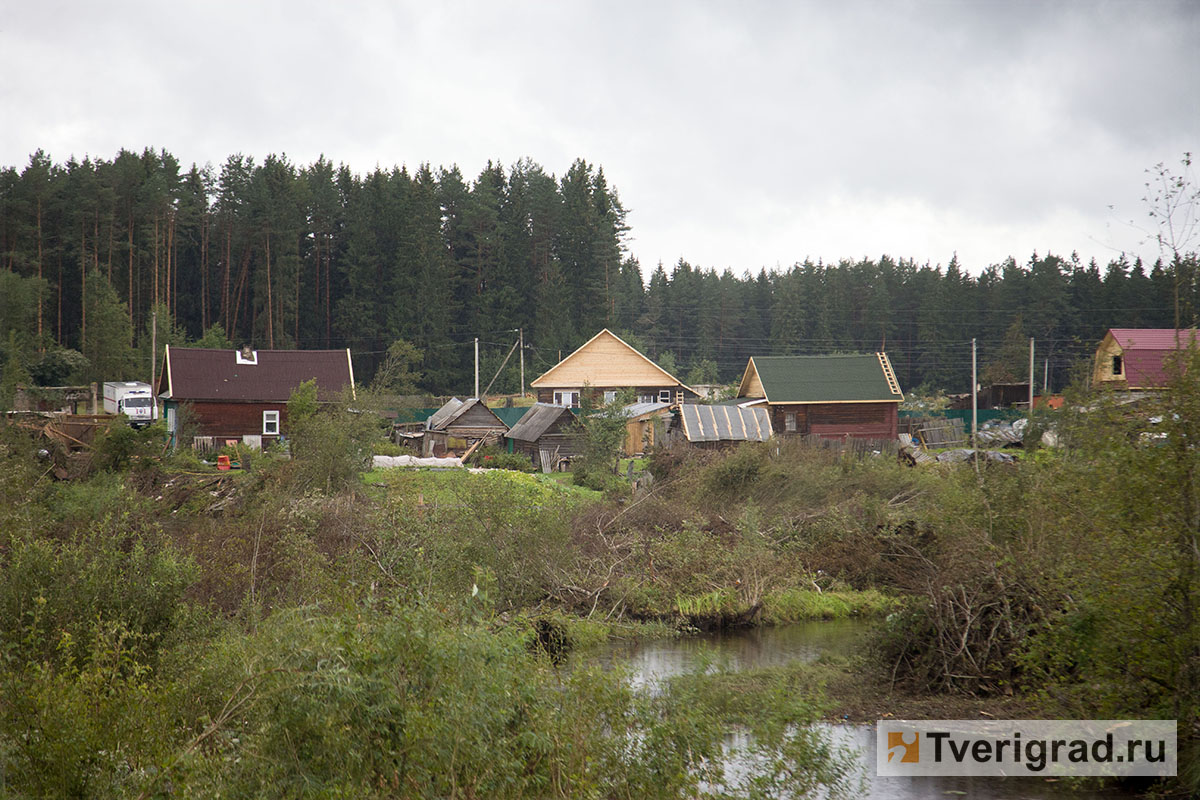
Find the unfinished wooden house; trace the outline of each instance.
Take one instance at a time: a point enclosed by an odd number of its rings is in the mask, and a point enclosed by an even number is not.
[[[774,433],[782,435],[813,435],[823,438],[895,439],[897,434],[898,407],[904,396],[886,354],[882,352],[866,355],[788,356],[750,357],[737,394],[743,407],[766,407]]]
[[[623,448],[623,455],[628,456],[641,455],[653,448],[663,432],[670,417],[671,404],[656,402],[630,404],[622,409],[626,419],[626,436]]]
[[[427,420],[422,452],[425,457],[441,457],[453,452],[463,452],[475,445],[484,446],[502,441],[509,428],[484,402],[474,398],[463,401],[453,397]]]
[[[535,466],[540,467],[543,472],[560,471],[568,466],[571,459],[582,453],[582,442],[575,415],[570,408],[551,404],[537,403],[508,431],[507,436],[513,451],[526,454]]]
[[[605,328],[579,348],[532,382],[531,387],[537,390],[537,402],[568,407],[579,407],[585,387],[591,390],[595,404],[605,404],[613,401],[625,390],[631,390],[638,402],[657,402],[674,405],[699,399],[699,394]]]
[[[344,391],[354,392],[354,379],[349,350],[237,350],[171,347],[167,345],[157,386],[157,397],[163,401],[164,413],[173,444],[177,443],[184,406],[189,423],[185,432],[194,439],[189,444],[205,449],[236,443],[258,448],[287,434],[287,403],[293,391],[307,380],[316,380],[319,403],[335,401]]]
[[[1178,351],[1200,343],[1200,336],[1195,329],[1138,329],[1112,328],[1106,334],[1096,349],[1092,379],[1093,385],[1129,391],[1165,389],[1169,382],[1170,357]]]

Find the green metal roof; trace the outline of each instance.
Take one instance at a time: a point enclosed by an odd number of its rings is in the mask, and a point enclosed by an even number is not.
[[[752,357],[752,361],[770,403],[867,402],[901,401],[904,395],[892,390],[879,355],[790,356]]]

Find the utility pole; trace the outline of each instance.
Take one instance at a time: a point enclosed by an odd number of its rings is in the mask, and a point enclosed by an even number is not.
[[[525,384],[524,361],[523,327],[519,329],[520,365],[520,392],[523,400],[525,396]]]
[[[479,341],[478,337],[475,337],[474,342],[474,361],[475,365],[474,372],[474,396],[477,400],[479,397]]]
[[[150,357],[151,359],[151,390],[152,396],[156,391],[156,356],[157,346],[156,342],[157,332],[157,308],[155,307],[152,312],[152,344]]]
[[[1031,336],[1029,347],[1029,412],[1032,416],[1034,405],[1035,369],[1035,340]]]
[[[1044,369],[1043,392],[1047,399],[1048,404],[1048,396],[1051,394],[1048,376],[1048,358],[1046,358],[1044,362]]]
[[[976,472],[979,472],[977,441],[977,429],[978,425],[977,408],[977,361],[976,340],[974,337],[971,341],[971,366],[972,384],[971,388],[972,400],[972,415],[971,438],[973,458],[975,465]]]

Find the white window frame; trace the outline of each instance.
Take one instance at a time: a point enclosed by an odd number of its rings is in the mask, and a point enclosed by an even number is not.
[[[558,390],[553,393],[553,405],[570,408],[579,406],[581,392],[577,390]]]
[[[605,405],[609,404],[615,401],[618,393],[616,390],[605,390],[603,396]]]
[[[658,401],[662,403],[671,403],[671,389],[661,389],[658,395]]]
[[[280,410],[264,410],[262,418],[262,435],[279,435],[280,427]]]

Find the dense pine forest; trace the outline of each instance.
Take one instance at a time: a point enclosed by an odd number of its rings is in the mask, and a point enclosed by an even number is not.
[[[1060,388],[1073,364],[1089,356],[1106,327],[1166,327],[1194,321],[1196,259],[1149,264],[1117,254],[1105,265],[1047,252],[990,264],[929,264],[886,255],[739,274],[685,262],[645,267],[629,254],[625,206],[600,167],[579,159],[558,177],[528,159],[506,168],[490,163],[471,180],[457,167],[398,167],[361,173],[323,158],[304,167],[283,156],[232,155],[220,166],[184,166],[166,150],[57,162],[39,150],[25,166],[0,170],[0,364],[43,385],[150,375],[150,319],[158,319],[158,343],[277,348],[352,348],[358,379],[369,380],[394,341],[405,340],[419,352],[420,388],[438,394],[470,391],[474,338],[480,338],[485,379],[499,366],[522,328],[530,378],[607,325],[692,383],[734,380],[750,355],[887,349],[904,385],[961,390],[969,384],[970,339],[979,339],[981,366],[1002,358],[1006,341],[1036,337],[1039,375],[1048,367],[1052,389]],[[495,391],[517,391],[518,372],[510,367],[495,384]]]

